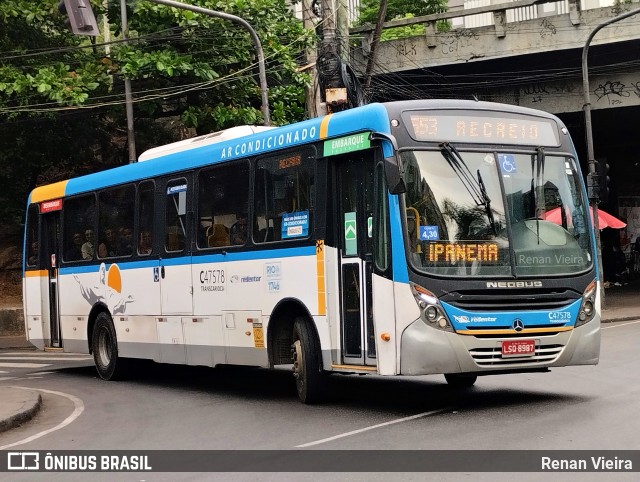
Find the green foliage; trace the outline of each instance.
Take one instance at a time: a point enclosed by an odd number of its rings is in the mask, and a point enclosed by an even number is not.
[[[446,12],[448,5],[448,0],[388,0],[385,22],[398,19],[412,18],[414,17]],[[406,26],[383,30],[381,37],[381,41],[424,35],[425,29],[423,24]],[[380,4],[380,0],[362,0],[360,7],[360,14],[357,23],[361,25],[368,23],[373,24],[377,23],[378,15]],[[436,26],[439,32],[447,31],[451,28],[448,21],[437,21]]]
[[[20,218],[28,191],[38,184],[54,181],[127,162],[126,127],[122,78],[130,78],[133,92],[137,151],[172,141],[187,128],[194,128],[201,134],[241,124],[263,123],[256,51],[247,30],[230,21],[140,0],[127,2],[130,42],[115,42],[121,33],[119,0],[93,1],[92,6],[96,15],[107,14],[112,28],[108,53],[101,37],[92,45],[89,37],[72,35],[64,24],[64,17],[57,12],[57,0],[1,0],[0,5],[0,136],[0,183],[9,187],[0,194],[0,216]],[[282,0],[189,0],[190,4],[240,16],[254,27],[263,45],[273,124],[282,124],[304,119],[304,87],[309,81],[307,74],[296,72],[304,50],[315,43],[314,33],[303,29],[302,24],[292,16]],[[171,133],[164,129],[168,125],[178,125]],[[162,123],[162,117],[174,120]]]
[[[448,4],[447,0],[388,0],[385,22],[398,18],[404,18],[408,14],[415,16],[420,16],[445,12]],[[362,0],[360,6],[360,14],[358,20],[358,24],[371,23],[376,24],[380,5],[380,0]]]
[[[114,49],[114,60],[119,66],[119,72],[149,90],[173,88],[179,90],[181,86],[194,86],[185,90],[186,105],[177,106],[186,125],[204,133],[244,123],[262,123],[261,92],[259,84],[256,51],[247,30],[228,20],[212,17],[142,1],[138,1],[129,10],[130,37],[136,36],[143,41]],[[294,19],[282,0],[234,0],[228,1],[200,0],[190,2],[203,7],[236,15],[248,21],[258,33],[264,50],[271,108],[284,103],[288,108],[280,115],[272,117],[275,123],[286,123],[302,119],[304,101],[289,105],[291,98],[280,100],[281,84],[302,91],[309,78],[296,72],[297,58],[314,40],[311,33],[303,29],[302,24]],[[158,104],[153,111],[168,110],[165,95],[148,101]],[[118,5],[110,3],[109,18],[119,18]]]

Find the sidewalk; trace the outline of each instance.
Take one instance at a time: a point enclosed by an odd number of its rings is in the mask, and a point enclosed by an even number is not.
[[[42,405],[42,399],[40,393],[34,390],[9,387],[4,386],[0,390],[0,433],[16,427],[32,419],[38,412]]]
[[[605,289],[605,309],[602,310],[602,323],[628,320],[640,318],[640,280],[635,280],[624,286],[615,286]]]
[[[34,417],[40,409],[42,404],[42,399],[40,393],[34,390],[16,388],[9,386],[2,386],[0,389],[0,433],[11,429],[21,425]],[[19,336],[0,336],[0,348],[15,350],[35,350],[35,347],[27,341],[25,335]]]

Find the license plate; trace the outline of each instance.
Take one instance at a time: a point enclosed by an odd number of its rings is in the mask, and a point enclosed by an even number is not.
[[[533,356],[535,353],[535,340],[511,340],[507,341],[502,341],[502,356],[513,357],[522,357]]]

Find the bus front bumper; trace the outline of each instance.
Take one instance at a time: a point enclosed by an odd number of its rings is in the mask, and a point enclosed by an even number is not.
[[[497,336],[488,338],[481,338],[470,335],[461,335],[434,329],[418,319],[406,328],[401,337],[399,373],[405,375],[415,375],[480,372],[489,373],[493,371],[535,371],[546,368],[574,365],[594,365],[598,363],[600,348],[600,322],[597,318],[573,330],[551,334],[533,334],[524,338],[535,340],[535,354],[527,356],[502,356],[502,342],[515,338]]]

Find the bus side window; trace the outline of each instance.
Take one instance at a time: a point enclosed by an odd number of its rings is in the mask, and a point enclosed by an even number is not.
[[[153,253],[153,236],[154,214],[154,181],[146,181],[139,184],[138,192],[138,226],[139,230],[138,241],[138,254],[145,256]]]
[[[186,179],[179,179],[167,183],[167,192],[165,212],[165,230],[166,234],[165,245],[166,252],[173,252],[184,251],[186,244],[186,233],[187,190],[187,183]]]
[[[63,210],[63,256],[65,262],[69,262],[87,260],[93,259],[95,255],[95,242],[94,229],[96,216],[95,215],[95,196],[91,194],[68,199],[64,201]]]
[[[245,245],[247,240],[247,210],[249,194],[249,163],[245,159],[228,165],[216,166],[202,170],[198,177],[198,216],[200,223],[198,244],[199,248],[216,248]]]
[[[272,241],[303,239],[309,237],[312,231],[312,222],[314,206],[313,202],[315,175],[315,152],[312,148],[298,151],[287,152],[271,157],[260,159],[256,165],[253,224],[254,228],[254,242],[261,243]]]
[[[37,267],[39,263],[39,247],[38,236],[39,214],[37,203],[29,206],[27,213],[27,222],[26,220],[27,227],[26,232],[27,236],[26,241],[26,250],[25,254],[26,262],[25,264],[30,267]]]
[[[99,229],[97,239],[97,254],[99,258],[110,258],[118,256],[131,256],[133,252],[133,235],[134,219],[135,189],[132,184],[107,190],[99,192]]]

